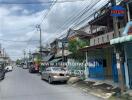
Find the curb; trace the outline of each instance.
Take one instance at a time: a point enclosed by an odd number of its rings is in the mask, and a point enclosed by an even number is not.
[[[114,94],[112,93],[106,93],[100,92],[103,94],[100,94],[96,92],[95,93],[95,89],[91,90],[88,86],[88,88],[86,88],[79,86],[80,87],[76,86],[76,84],[67,84],[75,88],[77,88],[86,93],[88,93],[97,97],[104,99],[108,99]],[[99,90],[99,89],[98,88],[98,90]]]

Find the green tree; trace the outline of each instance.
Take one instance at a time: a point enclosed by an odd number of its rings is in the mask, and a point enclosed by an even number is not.
[[[71,51],[73,53],[77,53],[78,49],[82,48],[89,45],[89,40],[75,39],[74,40],[70,40],[68,44],[68,48],[70,52]]]
[[[72,51],[72,53],[71,57],[79,61],[83,61],[85,56],[84,53],[79,51],[79,49],[85,47],[85,46],[89,46],[89,40],[83,40],[78,38],[76,39],[70,40],[68,44],[68,48],[71,53]]]
[[[77,52],[78,44],[77,40],[75,39],[70,41],[69,40],[68,47],[69,51],[73,52],[71,53],[76,53]]]
[[[16,62],[16,64],[20,64],[21,62],[21,60],[17,59]]]

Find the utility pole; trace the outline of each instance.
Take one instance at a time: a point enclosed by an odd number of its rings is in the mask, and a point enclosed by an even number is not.
[[[65,61],[64,56],[64,42],[62,40],[62,61],[64,62]]]
[[[24,62],[25,64],[25,60],[26,52],[27,51],[23,50],[24,58]]]
[[[28,56],[30,61],[31,56],[31,52],[30,49],[28,54],[30,55]]]
[[[128,21],[131,21],[130,14],[129,2],[128,4],[127,2],[127,9]]]
[[[40,59],[42,59],[42,37],[41,26],[39,25],[36,26],[37,29],[40,33],[40,39],[39,43],[40,47]]]
[[[118,75],[119,83],[121,90],[121,92],[122,94],[125,90],[124,78],[123,73],[123,67],[122,69],[123,65],[123,58],[122,51],[123,53],[122,48],[122,47],[119,43],[119,45],[116,45],[115,48],[116,55],[117,65]],[[113,24],[115,36],[115,38],[119,37],[118,21],[118,18],[114,16],[113,17]],[[112,6],[116,6],[116,0],[111,0]]]

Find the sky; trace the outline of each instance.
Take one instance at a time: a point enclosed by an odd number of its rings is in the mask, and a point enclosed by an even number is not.
[[[55,4],[48,14],[48,15],[43,21],[43,19],[44,15],[48,12],[52,4],[50,3],[30,4],[0,4],[0,42],[3,48],[5,48],[6,51],[9,56],[14,60],[15,60],[18,58],[23,57],[23,50],[26,50],[27,54],[29,51],[33,52],[39,45],[39,33],[36,28],[36,25],[41,24],[42,32],[42,37],[43,45],[46,45],[50,43],[51,41],[52,40],[56,38],[62,34],[67,31],[67,29],[71,26],[75,24],[71,23],[70,19],[73,19],[75,16],[77,14],[83,10],[87,5],[92,6],[90,5],[92,2],[96,2],[98,0],[85,0],[87,1],[83,1],[64,3],[59,3]],[[14,2],[20,3],[23,2],[48,2],[48,0],[21,0],[23,1],[17,0],[0,0],[1,3],[1,1]],[[92,11],[97,9],[97,7],[95,7],[84,16],[79,19],[79,21],[84,18],[88,16],[91,12]],[[107,0],[100,0],[105,2]],[[29,42],[24,42],[27,41]]]

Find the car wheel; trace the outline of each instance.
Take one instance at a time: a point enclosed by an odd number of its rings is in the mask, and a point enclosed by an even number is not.
[[[48,79],[49,84],[52,84],[52,81],[50,76]]]
[[[43,80],[42,74],[41,76],[41,80]]]
[[[29,69],[29,73],[33,73],[32,69]]]
[[[31,70],[29,68],[29,73],[31,73]]]

